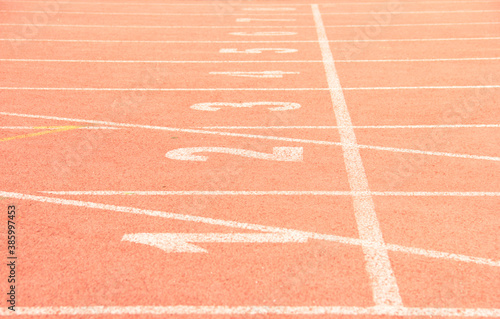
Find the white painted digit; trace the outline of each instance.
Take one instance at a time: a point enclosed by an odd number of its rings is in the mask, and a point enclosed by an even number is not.
[[[230,35],[245,36],[284,36],[295,35],[298,33],[297,32],[277,31],[262,31],[258,32],[233,32],[229,33]]]
[[[297,103],[285,102],[247,102],[239,103],[217,102],[211,102],[207,103],[200,103],[192,105],[190,108],[203,111],[216,111],[220,110],[220,107],[226,106],[230,107],[241,108],[249,108],[255,106],[264,106],[266,105],[271,106],[275,107],[269,107],[269,110],[274,111],[281,111],[297,109],[301,107],[301,105]]]
[[[126,241],[141,244],[152,246],[160,249],[168,253],[207,253],[209,251],[192,243],[251,243],[255,244],[262,243],[305,243],[309,238],[305,235],[300,234],[276,233],[189,233],[135,233],[133,234],[126,234],[122,237],[122,241]]]
[[[267,160],[278,161],[286,161],[299,162],[303,160],[303,147],[273,147],[273,153],[271,154],[253,151],[249,150],[220,147],[195,147],[193,148],[180,148],[167,152],[165,156],[170,159],[188,161],[207,161],[208,157],[198,155],[194,155],[194,153],[204,152],[221,153],[237,155],[245,157]]]
[[[281,48],[262,48],[246,49],[242,51],[238,51],[238,49],[236,48],[222,48],[224,49],[220,49],[219,53],[236,53],[255,54],[259,54],[264,52],[262,51],[275,51],[274,53],[282,54],[287,53],[294,53],[298,51],[297,49]]]
[[[292,74],[300,74],[300,72],[275,71],[260,71],[256,72],[238,71],[234,71],[230,72],[211,72],[208,74],[217,75],[224,75],[242,77],[264,78],[283,78],[283,75]]]

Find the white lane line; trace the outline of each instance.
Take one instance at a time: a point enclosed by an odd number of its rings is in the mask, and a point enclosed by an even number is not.
[[[38,130],[42,129],[47,130],[56,130],[61,129],[61,126],[0,126],[0,129],[5,130]],[[116,130],[120,128],[114,127],[107,127],[87,126],[81,126],[83,127],[79,127],[79,129],[83,129],[98,130],[102,129],[109,130]]]
[[[86,24],[82,25],[62,24],[44,24],[44,27],[56,27],[79,28],[149,28],[172,29],[187,29],[191,28],[210,29],[220,29],[243,28],[248,28],[248,26],[193,26],[171,25],[100,25]],[[427,26],[443,26],[466,25],[493,25],[500,24],[500,22],[494,21],[489,22],[472,22],[438,23],[425,23],[403,24],[392,24],[384,25],[384,27],[404,27]],[[268,25],[270,26],[251,26],[251,28],[315,28],[315,26],[299,25],[278,25],[274,26]],[[325,28],[346,28],[369,27],[378,27],[381,25],[374,24],[344,25],[333,25],[325,26]],[[18,23],[0,23],[0,26],[32,26],[32,24]],[[250,19],[254,21],[258,19]]]
[[[208,130],[188,129],[177,128],[136,124],[121,123],[106,121],[78,119],[39,115],[23,114],[8,112],[0,112],[0,115],[54,120],[85,123],[98,124],[109,126],[136,128],[169,131],[202,134],[224,136],[242,137],[247,138],[270,140],[305,143],[320,145],[342,146],[342,142],[322,141],[293,138],[270,136],[228,132],[224,132]],[[495,161],[500,161],[500,157],[481,156],[479,155],[461,154],[442,152],[437,152],[407,149],[357,144],[358,149],[359,148],[396,152],[413,154],[417,154],[448,157]]]
[[[321,16],[318,5],[311,5],[321,51],[335,115],[342,144],[344,161],[351,190],[355,193],[352,197],[357,228],[361,239],[378,243],[381,247],[385,245],[378,220],[376,215],[374,203],[370,191],[367,178],[354,131],[335,66],[335,64]],[[387,249],[362,246],[365,257],[365,268],[370,278],[374,303],[379,306],[402,306],[403,304],[389,258]]]
[[[47,88],[39,87],[0,87],[0,90],[28,90],[51,91],[327,91],[327,88],[80,88],[76,87],[72,88],[54,87]]]
[[[500,10],[437,10],[437,11],[434,10],[430,11],[396,11],[390,12],[395,15],[402,14],[437,14],[460,13],[481,13],[500,12]],[[367,12],[359,12],[353,11],[355,12],[326,12],[322,15],[373,15],[373,11]],[[286,15],[304,15],[302,14],[296,14],[290,13]]]
[[[62,62],[73,63],[158,63],[181,64],[202,64],[225,63],[292,63],[321,63],[321,60],[272,60],[262,61],[256,60],[254,61],[250,60],[246,61],[228,60],[216,61],[218,60],[196,61],[168,60],[80,60],[38,59],[0,59],[0,62],[53,62],[58,63]],[[500,59],[500,58],[478,58],[481,59]]]
[[[423,308],[401,307],[360,307],[338,306],[225,306],[200,306],[178,305],[176,306],[93,306],[73,307],[69,306],[55,307],[16,307],[16,314],[29,316],[56,315],[70,315],[79,316],[86,315],[90,316],[99,315],[144,315],[148,314],[153,315],[272,315],[361,315],[379,316],[383,315],[392,316],[414,316],[425,317],[432,316],[455,317],[459,318],[464,317],[500,317],[500,309],[496,308]],[[7,316],[11,314],[7,308],[0,308],[0,316]]]
[[[476,0],[478,1],[472,0],[450,0],[446,1],[404,1],[404,4],[420,4],[447,3],[451,3],[455,4],[460,3],[487,3],[496,2],[499,0]],[[342,2],[328,3],[320,4],[321,6],[328,7],[334,7],[340,4],[345,5],[365,5],[370,4],[368,5],[377,4],[386,4],[386,2],[382,1],[374,1],[370,2]],[[300,4],[296,4],[294,5],[298,5]],[[15,0],[10,0],[13,1]]]
[[[170,60],[88,60],[78,59],[74,60],[62,59],[14,59],[2,58],[0,62],[36,62],[59,63],[150,63],[173,64],[205,64],[238,63],[317,63],[321,63],[324,61],[318,60],[257,60],[243,60],[239,61],[235,60],[220,60],[192,61]],[[471,58],[440,58],[418,59],[384,59],[362,60],[336,60],[337,63],[370,63],[393,62],[431,62],[454,61],[470,61],[493,60],[500,60],[500,57],[473,57]],[[222,74],[229,73],[231,72],[212,72],[209,74]]]
[[[488,21],[486,22],[482,21],[477,22],[460,22],[438,23],[422,23],[400,24],[390,24],[384,25],[384,28],[389,27],[408,27],[429,26],[453,26],[458,25],[456,26],[463,25],[493,25],[500,24],[500,22],[496,21]],[[348,28],[355,27],[353,28],[364,27],[380,27],[380,24],[360,24],[356,25],[335,25],[325,26],[325,28]],[[286,27],[292,27],[290,26],[283,26]]]
[[[311,15],[308,13],[286,13],[282,12],[266,13],[226,13],[222,14],[218,13],[168,13],[148,12],[150,13],[142,12],[119,12],[73,11],[58,11],[58,15],[64,14],[87,15],[113,15],[136,16],[222,16],[220,15],[229,16],[238,16],[242,15],[249,16],[267,16],[271,15],[276,16],[304,16]],[[489,13],[500,12],[500,10],[442,10],[440,11],[405,11],[391,12],[394,14],[437,14],[460,13]],[[328,12],[323,15],[373,15],[373,12]],[[45,11],[23,10],[0,10],[0,13],[20,13],[41,14],[45,14]]]
[[[283,78],[284,75],[295,75],[300,74],[300,72],[286,71],[222,71],[213,71],[208,73],[211,75],[224,75],[238,77],[243,77],[264,78]]]
[[[417,192],[385,191],[41,191],[41,193],[56,195],[69,195],[73,196],[77,195],[96,196],[115,196],[120,195],[127,196],[131,195],[138,196],[360,196],[369,195],[374,196],[417,197],[421,196],[434,197],[496,197],[500,196],[500,192],[425,192],[421,191]]]
[[[411,90],[432,89],[464,89],[487,88],[500,88],[500,85],[481,85],[477,86],[473,85],[471,86],[427,86],[405,87],[367,87],[345,88],[342,89],[346,90]]]
[[[457,158],[463,158],[494,161],[499,161],[500,159],[499,157],[485,156],[476,155],[462,154],[443,152],[429,151],[410,149],[406,149],[390,147],[367,145],[358,144],[359,149],[365,149],[385,151],[413,154],[429,155],[446,157]]]
[[[272,19],[266,18],[268,19],[249,18],[237,18],[235,22],[246,23],[254,21],[275,21],[290,22],[294,22],[297,20],[295,19]],[[253,26],[252,27],[253,29]]]
[[[313,40],[235,40],[179,40],[113,40],[109,39],[105,40],[89,39],[50,39],[28,38],[1,38],[0,41],[19,42],[51,42],[92,43],[157,43],[161,44],[182,43],[204,43],[208,44],[227,43],[313,43],[318,42]],[[467,41],[490,40],[499,40],[500,37],[477,37],[473,38],[422,38],[418,39],[414,38],[406,39],[356,39],[358,40],[346,39],[330,40],[328,41],[334,43],[338,42],[340,43],[377,42],[415,42],[438,41]]]
[[[377,62],[375,63],[388,62],[432,62],[455,61],[470,61],[493,60],[500,60],[500,57],[474,57],[470,58],[435,58],[413,59],[385,59],[351,60],[339,60],[335,62],[350,63],[370,63]]]
[[[0,87],[0,90],[21,90],[44,91],[329,91],[329,88],[247,88],[109,88],[95,87],[91,88],[85,87]],[[470,85],[468,86],[429,86],[407,87],[352,87],[343,88],[344,91],[371,90],[413,90],[436,89],[467,89],[490,88],[500,88],[500,85]]]
[[[57,3],[62,4],[80,4],[103,5],[126,5],[153,6],[194,6],[198,7],[205,6],[211,7],[216,6],[220,6],[221,2],[205,3],[155,3],[147,2],[143,3],[125,2],[95,2],[73,1],[60,1],[58,0]],[[439,3],[487,3],[496,2],[499,0],[449,0],[447,1],[404,1],[405,4],[411,3],[415,4],[428,3],[426,4]],[[299,3],[289,3],[285,4],[275,3],[262,4],[244,3],[239,4],[237,3],[232,3],[229,5],[238,7],[243,6],[247,7],[254,6],[262,7],[263,6],[309,6],[309,4]],[[333,4],[325,3],[320,5],[326,7],[341,5],[356,5],[379,4],[384,4],[384,1],[374,1],[370,2],[337,2]],[[35,3],[41,4],[46,2],[35,0],[3,0],[3,2]]]
[[[21,200],[27,200],[60,205],[71,206],[133,214],[199,223],[242,229],[266,232],[294,234],[306,236],[312,239],[331,241],[343,244],[359,246],[363,245],[367,247],[380,248],[380,243],[365,240],[334,235],[309,232],[285,228],[217,219],[206,217],[196,216],[135,208],[83,201],[65,199],[24,194],[0,191],[0,197],[15,198]],[[392,244],[385,244],[383,248],[404,253],[420,255],[431,258],[444,259],[457,262],[464,262],[480,264],[495,267],[500,267],[500,260],[495,260],[484,258],[424,249]]]
[[[500,124],[445,124],[441,125],[371,125],[359,126],[353,125],[352,127],[356,129],[417,129],[421,128],[425,129],[430,128],[499,128]],[[266,130],[281,129],[338,129],[338,126],[206,126],[202,127],[194,127],[201,129],[262,129]]]

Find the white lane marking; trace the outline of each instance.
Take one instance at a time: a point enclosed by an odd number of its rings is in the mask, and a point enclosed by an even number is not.
[[[241,10],[246,11],[295,11],[296,9],[297,8],[289,7],[244,7],[246,8],[241,8]]]
[[[272,51],[279,54],[294,53],[298,51],[298,49],[282,48],[256,48],[246,49],[242,51],[238,51],[238,49],[236,48],[224,48],[220,49],[219,53],[236,53],[255,54],[259,54],[263,52],[264,51]]]
[[[191,243],[306,243],[309,237],[301,234],[285,233],[269,233],[265,234],[259,233],[173,233],[136,233],[134,234],[126,234],[122,237],[122,241],[127,241],[152,246],[160,249],[168,253],[208,253],[207,250]]]
[[[44,27],[63,27],[86,28],[151,28],[172,29],[195,28],[219,29],[236,28],[248,28],[248,26],[240,26],[242,25],[234,26],[193,26],[171,25],[104,25],[86,24],[82,25],[62,24],[44,24]],[[492,21],[490,22],[461,22],[439,23],[424,23],[402,24],[389,24],[383,27],[402,27],[425,26],[443,26],[466,25],[493,25],[500,24],[500,22]],[[344,25],[338,24],[340,25],[333,25],[325,26],[325,28],[345,28],[368,27],[377,27],[380,25],[374,24]],[[315,26],[300,25],[290,26],[279,25],[273,26],[252,26],[252,28],[315,28]],[[237,22],[258,21],[296,21],[296,19],[264,19],[242,18],[237,18]],[[0,26],[32,26],[32,24],[18,23],[0,23]]]
[[[342,142],[323,141],[302,139],[271,136],[249,134],[228,132],[224,132],[208,130],[188,129],[177,128],[136,124],[121,123],[106,121],[78,119],[39,115],[23,114],[8,112],[0,112],[0,115],[45,119],[97,124],[112,126],[148,129],[169,131],[190,133],[225,136],[243,137],[247,138],[271,140],[304,143],[323,145],[341,146]],[[428,155],[461,158],[496,161],[500,161],[500,157],[481,156],[477,155],[464,154],[460,154],[441,152],[423,151],[419,150],[384,147],[379,146],[356,144],[360,148],[378,150],[404,153]]]
[[[390,12],[395,15],[402,14],[437,14],[460,13],[483,13],[500,12],[500,10],[433,10],[429,11],[396,11]],[[358,12],[355,11],[351,12],[328,12],[322,14],[324,15],[373,15],[373,11],[369,12]],[[291,13],[290,15],[296,15]]]
[[[445,124],[441,125],[436,125],[371,125],[359,126],[353,125],[352,127],[356,129],[417,129],[421,128],[425,129],[430,128],[499,128],[500,124]],[[337,129],[339,126],[205,126],[203,127],[196,127],[194,128],[207,129],[273,129]]]
[[[84,87],[0,87],[0,90],[24,90],[47,91],[329,91],[329,88],[257,88],[180,88],[108,88],[96,87],[92,88]],[[467,89],[490,88],[500,88],[500,85],[470,85],[468,86],[429,86],[407,87],[359,87],[343,88],[344,91],[371,90],[413,90],[436,89]]]
[[[495,21],[487,22],[483,22],[460,22],[438,23],[423,23],[401,24],[388,24],[383,27],[405,27],[426,26],[444,26],[467,25],[493,25],[500,24],[500,22]],[[348,28],[369,27],[380,27],[380,24],[370,24],[348,25],[342,25],[338,24],[340,25],[335,25],[325,26],[325,28]],[[299,28],[305,28],[305,26],[296,26]],[[282,27],[289,28],[293,26],[284,26]],[[273,26],[269,26],[270,28]]]
[[[273,147],[273,153],[271,154],[248,150],[223,147],[194,147],[192,148],[180,148],[172,150],[166,153],[165,157],[175,160],[190,161],[207,161],[208,157],[199,155],[194,155],[194,153],[202,153],[206,152],[213,153],[220,153],[237,155],[239,156],[258,159],[276,161],[280,161],[299,162],[303,160],[303,147]]]
[[[295,19],[267,19],[249,18],[238,18],[237,17],[236,22],[245,23],[253,21],[280,21],[284,22],[288,21],[293,22],[297,20]]]
[[[345,88],[342,89],[346,90],[354,90],[352,91],[361,90],[410,90],[433,89],[463,89],[486,88],[500,88],[500,85],[471,85],[467,86],[426,86],[404,87],[365,87]]]
[[[300,72],[277,71],[236,71],[220,72],[216,71],[218,72],[209,72],[209,74],[214,75],[225,75],[239,77],[265,78],[283,78],[283,75],[291,75],[300,74]]]
[[[478,159],[483,160],[500,161],[500,157],[484,156],[477,155],[461,154],[444,152],[428,151],[419,150],[411,149],[406,149],[390,147],[379,146],[369,145],[361,145],[361,144],[357,147],[364,149],[387,151],[412,154],[430,155],[446,157],[459,158]]]
[[[19,42],[51,42],[94,43],[160,43],[164,44],[173,43],[205,43],[209,44],[224,43],[313,43],[318,42],[313,40],[240,40],[171,40],[115,40],[109,39],[105,40],[89,39],[51,39],[29,38],[1,38],[0,41]],[[438,41],[467,41],[490,40],[499,40],[500,37],[477,37],[473,38],[420,38],[398,39],[344,39],[330,40],[328,41],[334,43],[338,42],[342,43],[344,42],[348,43],[352,42],[356,43],[361,42],[415,42]]]
[[[78,63],[158,63],[181,64],[202,64],[235,63],[321,63],[324,61],[318,60],[239,60],[223,60],[191,61],[169,60],[89,60],[43,59],[4,59],[0,59],[0,62],[33,62]],[[475,58],[447,58],[413,59],[391,59],[357,60],[335,60],[339,63],[370,63],[393,62],[430,62],[453,61],[470,61],[493,60],[500,60],[500,57],[477,57]],[[273,50],[277,53],[293,53],[299,51],[295,49],[249,49],[242,51],[237,51],[237,49],[220,49],[219,53],[245,53],[249,54],[256,53],[262,53],[262,50]],[[287,74],[297,74],[300,72],[287,72]],[[268,72],[283,72],[281,71],[265,71]],[[211,72],[211,74],[216,74],[216,72]],[[222,74],[224,72],[220,72],[217,74]],[[227,73],[236,73],[234,72],[225,72]],[[252,72],[256,74],[260,72]]]
[[[278,233],[290,233],[307,236],[314,239],[330,241],[350,245],[361,245],[369,247],[379,248],[381,243],[372,242],[360,239],[327,234],[316,233],[284,228],[217,219],[212,218],[173,213],[135,208],[83,201],[71,200],[8,192],[0,191],[0,197],[15,198],[21,200],[27,200],[60,205],[72,206],[134,214],[170,219],[214,225],[250,230]],[[494,260],[486,258],[469,256],[437,251],[392,244],[384,244],[387,249],[410,254],[414,254],[434,258],[445,259],[460,262],[464,262],[480,264],[496,267],[500,267],[500,260]]]
[[[345,166],[351,190],[356,193],[368,193],[364,195],[358,194],[352,195],[355,217],[359,235],[361,239],[378,243],[382,247],[384,242],[377,217],[373,200],[371,196],[367,178],[354,131],[335,66],[335,62],[331,50],[318,6],[315,4],[311,5],[321,51],[335,115],[341,140]],[[365,257],[365,268],[370,278],[374,303],[379,306],[402,306],[402,300],[389,258],[387,249],[362,246]]]
[[[100,314],[121,315],[143,315],[147,314],[156,315],[265,315],[323,315],[327,314],[340,315],[365,315],[378,316],[382,315],[395,316],[415,316],[424,317],[433,316],[456,317],[500,317],[500,308],[429,308],[395,307],[380,306],[370,307],[328,306],[215,306],[212,305],[204,306],[178,305],[176,306],[95,306],[73,307],[69,306],[55,307],[16,307],[16,314],[23,315],[37,316],[48,315],[71,315],[78,316],[85,315],[92,316]],[[0,308],[0,315],[5,316],[12,315],[7,308]]]
[[[206,6],[211,7],[220,5],[220,3],[153,3],[149,2],[145,3],[123,2],[95,2],[73,1],[60,1],[58,0],[57,3],[62,4],[81,4],[104,5],[131,5],[148,6],[152,5],[157,6],[197,6],[195,7]],[[450,0],[446,1],[406,1],[403,3],[414,3],[418,4],[425,3],[454,3],[452,4],[461,3],[486,3],[497,2],[498,0]],[[341,5],[355,5],[378,4],[383,4],[382,0],[377,2],[337,2],[333,4],[325,3],[320,5],[325,7]],[[272,6],[309,6],[309,4],[299,3],[291,3],[285,4],[273,3]],[[3,0],[3,2],[10,2],[43,3],[42,1],[36,0]],[[262,4],[256,4],[246,3],[240,5],[251,6],[262,6]],[[235,2],[230,5],[239,6]]]
[[[271,111],[283,111],[297,109],[301,107],[301,105],[297,103],[285,102],[244,102],[240,103],[220,102],[209,102],[207,103],[198,103],[190,106],[191,110],[192,109],[203,111],[216,111],[220,110],[220,107],[226,106],[230,107],[239,108],[250,108],[254,106],[274,106],[267,108]]]
[[[114,15],[137,16],[220,16],[220,13],[168,13],[148,12],[150,13],[142,12],[100,12],[94,11],[92,12],[88,11],[84,12],[80,11],[59,11],[57,15],[65,14],[88,15]],[[489,13],[500,12],[500,10],[442,10],[440,11],[403,11],[391,12],[394,14],[437,14],[460,13]],[[270,15],[289,16],[309,16],[309,13],[286,13],[282,12],[268,13],[262,13],[224,13],[225,16],[249,15],[262,16]],[[328,12],[323,15],[373,15],[373,12]],[[42,14],[46,11],[24,10],[0,10],[0,13],[23,13]]]
[[[496,197],[500,196],[500,192],[455,192],[451,191],[443,192],[432,192],[420,191],[414,192],[392,191],[370,191],[366,192],[362,191],[354,192],[356,191],[138,191],[133,191],[41,191],[41,193],[56,195],[66,195],[111,196],[122,195],[126,196],[130,195],[145,196],[356,196],[365,195],[378,196],[413,197]]]
[[[0,87],[0,90],[28,90],[51,91],[325,91],[329,89],[325,88],[279,88],[281,87],[273,88],[105,88],[72,87],[74,88],[69,87],[63,88],[65,87]],[[470,88],[476,88],[476,86]]]
[[[500,60],[500,57],[475,57],[471,58],[434,58],[412,59],[377,59],[369,60],[371,59],[363,60],[339,60],[335,62],[350,63],[371,63],[376,62],[374,63],[387,62],[431,62],[454,61],[470,61],[493,60]]]
[[[258,31],[254,32],[230,32],[229,35],[244,36],[286,36],[297,35],[297,32],[274,31],[273,31]]]
[[[404,4],[421,4],[426,3],[424,4],[443,3],[451,3],[455,4],[460,3],[487,3],[496,2],[499,0],[461,0],[450,0],[446,1],[404,1]],[[321,4],[321,6],[328,7],[332,7],[341,4],[346,5],[344,4],[353,5],[363,5],[382,4],[385,2],[381,1],[376,1],[374,2],[343,2],[327,3]],[[293,4],[296,5],[300,5],[298,4]]]
[[[256,60],[243,61],[233,60],[218,60],[196,61],[166,60],[82,60],[48,59],[0,59],[0,62],[52,62],[59,63],[63,62],[70,63],[159,63],[182,64],[201,64],[224,63],[318,63],[323,62],[320,60],[261,60],[263,61]],[[249,54],[256,53],[261,53],[263,52],[256,52],[263,49],[249,49],[245,51],[237,51],[237,49],[221,49],[218,53],[245,53]],[[273,53],[293,53],[298,51],[294,49],[272,49],[277,51]],[[234,73],[236,72],[220,72],[217,74]],[[481,59],[500,59],[500,58],[478,58]],[[266,71],[275,73],[282,71]],[[296,74],[298,73],[288,72],[288,74]],[[211,74],[216,74],[216,72],[211,72]],[[249,71],[244,73],[250,73]]]
[[[42,129],[47,130],[57,130],[62,128],[59,126],[0,126],[0,129],[9,130],[38,130]],[[115,127],[108,127],[88,126],[82,126],[78,128],[80,129],[101,130],[101,129],[108,130],[116,130],[120,128]]]

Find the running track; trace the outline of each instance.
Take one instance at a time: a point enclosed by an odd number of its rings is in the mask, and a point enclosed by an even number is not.
[[[374,317],[500,317],[500,144],[500,2],[491,0],[349,1],[278,1],[222,0],[215,2],[148,1],[26,0],[0,2],[0,115],[2,242],[7,242],[7,206],[14,204],[17,210],[17,315],[72,317],[301,318]],[[2,265],[0,292],[6,297],[8,268]],[[2,296],[1,316],[13,314]]]

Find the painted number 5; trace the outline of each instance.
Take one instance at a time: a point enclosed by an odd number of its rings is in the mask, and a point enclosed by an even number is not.
[[[253,151],[249,150],[220,147],[196,147],[194,148],[180,148],[167,152],[165,156],[170,159],[189,161],[207,161],[208,157],[199,155],[194,155],[194,153],[206,152],[213,153],[221,153],[237,155],[245,157],[276,161],[282,161],[301,162],[303,159],[303,147],[273,147],[273,153],[271,154]]]

